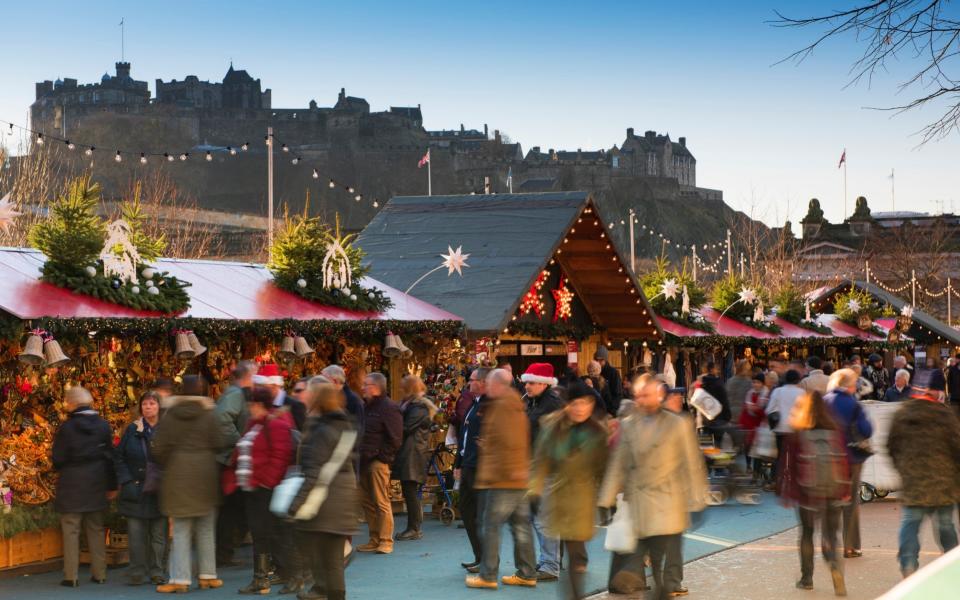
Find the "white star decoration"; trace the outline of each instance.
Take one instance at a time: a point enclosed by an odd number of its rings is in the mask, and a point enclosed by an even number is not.
[[[678,284],[676,280],[672,279],[667,279],[663,282],[661,290],[661,294],[668,299],[674,299],[677,295],[680,289]]]
[[[909,305],[905,305],[901,310],[901,315],[907,318],[912,318],[912,317],[914,311],[913,307]]]
[[[2,228],[5,233],[9,233],[9,228],[16,217],[20,216],[21,213],[14,210],[14,206],[10,201],[10,195],[8,192],[0,201],[0,228]]]
[[[452,275],[455,270],[460,276],[462,276],[462,267],[469,267],[466,261],[471,254],[462,254],[462,246],[458,246],[455,252],[449,245],[448,250],[449,254],[440,256],[444,259],[442,266],[448,268],[448,276]]]
[[[860,311],[861,306],[858,300],[851,298],[848,302],[848,307],[850,311],[855,313]]]
[[[757,293],[753,290],[749,288],[744,287],[740,292],[738,301],[747,304],[754,304],[757,300]]]

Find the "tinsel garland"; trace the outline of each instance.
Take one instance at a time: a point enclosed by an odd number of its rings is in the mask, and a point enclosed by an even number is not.
[[[561,323],[548,323],[537,321],[518,320],[510,323],[507,328],[508,333],[515,335],[526,335],[542,339],[565,338],[581,341],[588,338],[600,329],[592,325],[585,326]]]
[[[154,311],[169,315],[179,313],[189,309],[190,299],[185,290],[190,284],[159,270],[153,278],[158,294],[150,294],[144,281],[136,285],[116,279],[105,277],[102,273],[102,264],[98,263],[96,274],[91,276],[82,267],[70,267],[48,260],[42,267],[42,280],[62,288],[120,305],[140,310]],[[132,292],[134,287],[139,288],[139,293]]]
[[[884,341],[866,341],[860,338],[851,336],[847,337],[815,338],[786,338],[762,339],[745,336],[727,336],[721,335],[680,337],[667,333],[666,346],[674,346],[704,348],[724,347],[734,345],[757,347],[789,346],[793,347],[812,346],[832,346],[867,345],[871,347],[886,348],[906,347],[906,343],[902,342],[894,344]]]

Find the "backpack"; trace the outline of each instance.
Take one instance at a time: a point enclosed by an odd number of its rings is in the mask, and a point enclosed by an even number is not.
[[[831,430],[817,429],[803,431],[798,434],[798,452],[797,461],[798,473],[797,482],[807,498],[833,500],[842,499],[849,494],[850,483],[847,464],[847,456],[837,432]]]

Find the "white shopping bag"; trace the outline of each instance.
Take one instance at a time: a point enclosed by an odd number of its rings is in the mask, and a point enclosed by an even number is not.
[[[628,503],[623,499],[622,495],[618,495],[617,502],[617,510],[612,521],[607,528],[606,537],[604,543],[605,550],[622,554],[628,554],[636,551],[637,540],[634,529]]]
[[[688,403],[693,406],[698,412],[704,416],[706,420],[714,420],[721,412],[723,407],[721,403],[713,396],[701,388],[697,387],[694,391]]]
[[[768,423],[764,422],[757,427],[752,445],[749,451],[749,455],[754,458],[771,461],[776,459],[778,454],[775,435],[771,430]]]

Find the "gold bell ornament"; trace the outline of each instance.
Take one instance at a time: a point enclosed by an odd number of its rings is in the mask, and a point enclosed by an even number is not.
[[[401,348],[398,336],[392,333],[387,333],[383,350],[383,355],[388,358],[395,358],[400,356],[403,352],[402,348]]]
[[[207,347],[203,346],[199,341],[196,335],[193,331],[189,331],[187,335],[189,343],[194,352],[194,356],[199,356],[203,354],[207,351]]]
[[[402,340],[401,340],[400,336],[396,336],[397,343],[401,353],[400,356],[405,359],[410,359],[413,355],[413,351],[403,344]]]
[[[53,337],[47,337],[43,343],[46,360],[46,367],[53,368],[64,365],[70,362],[70,358],[64,354],[60,345]]]
[[[176,331],[175,342],[175,349],[174,353],[177,359],[186,360],[192,359],[197,354],[191,345],[187,331]]]
[[[294,345],[296,354],[299,358],[304,358],[315,353],[315,351],[312,347],[311,348],[303,336],[296,336]]]
[[[278,349],[277,356],[281,359],[287,361],[295,359],[297,357],[297,353],[295,349],[295,339],[291,334],[287,334],[283,339],[279,350]]]
[[[23,351],[18,356],[20,361],[26,364],[35,366],[43,364],[45,361],[43,350],[43,341],[39,331],[33,331],[27,340]]]

